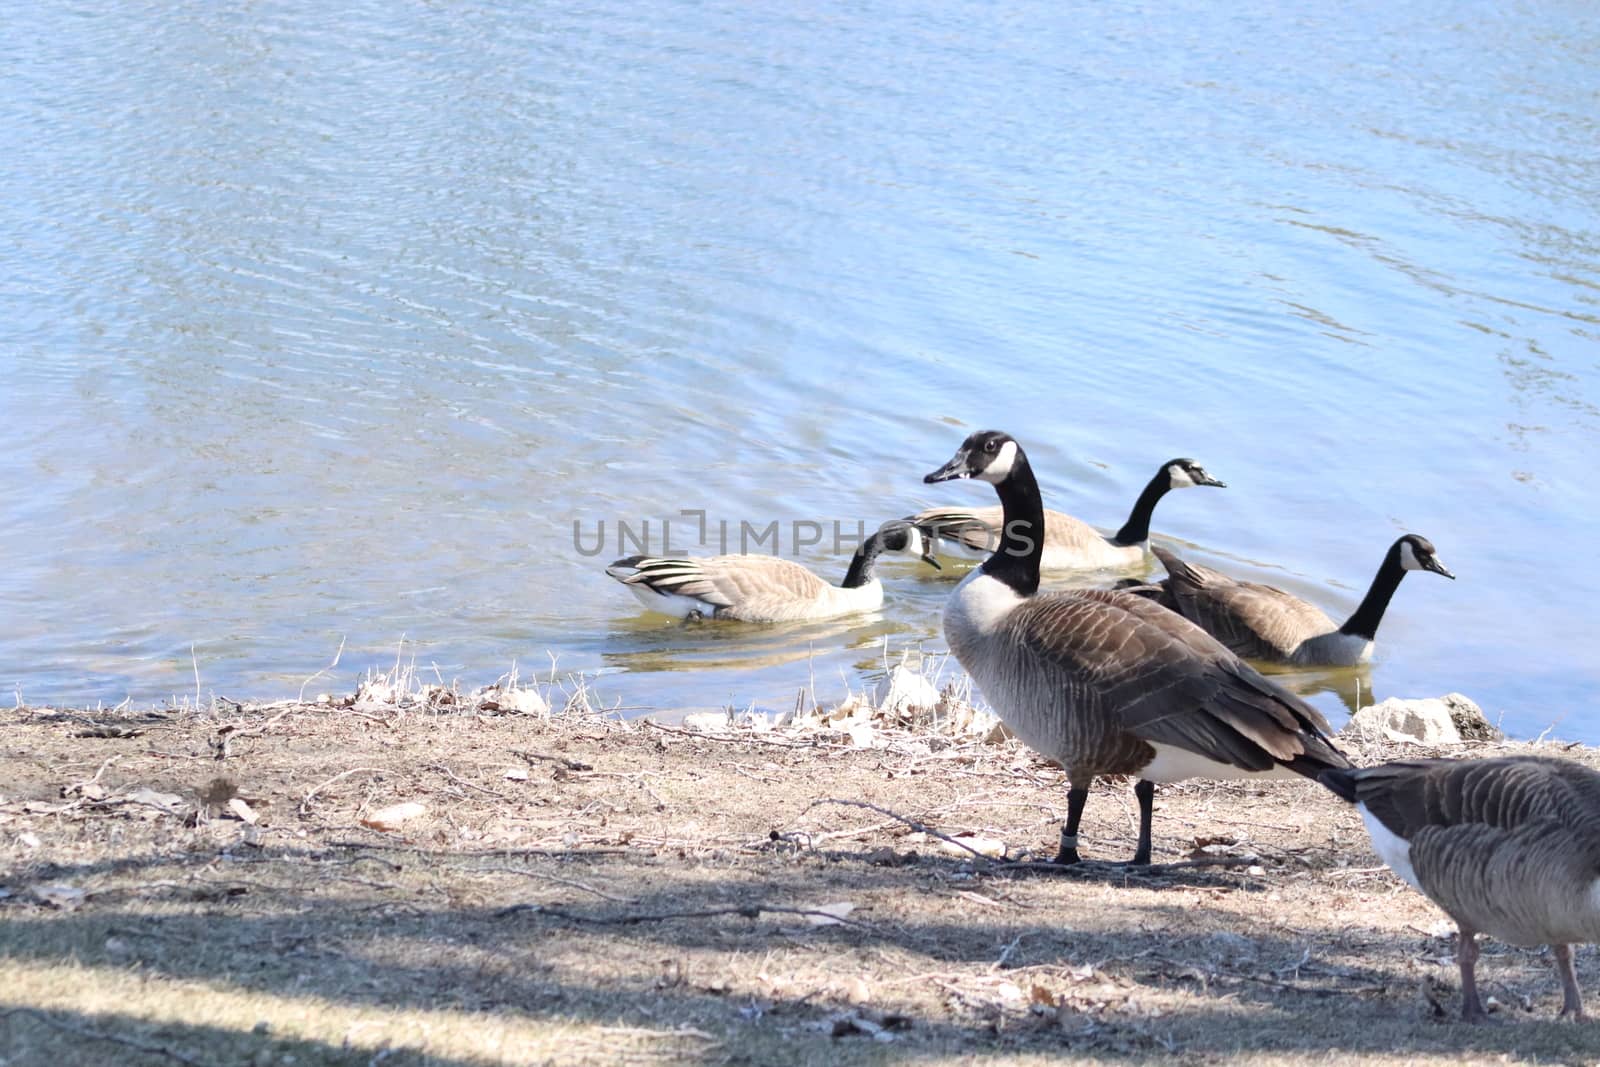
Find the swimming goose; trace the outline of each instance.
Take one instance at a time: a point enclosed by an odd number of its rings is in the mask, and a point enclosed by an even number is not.
[[[982,431],[969,436],[949,462],[923,479],[929,483],[971,477],[995,485],[1003,511],[1003,535],[997,550],[958,585],[944,608],[944,632],[950,649],[1009,728],[1038,753],[1061,763],[1069,776],[1068,814],[1056,863],[1078,863],[1077,832],[1091,781],[1102,774],[1136,774],[1141,826],[1132,864],[1149,864],[1154,784],[1194,777],[1311,776],[1349,763],[1330,741],[1328,724],[1314,708],[1266,679],[1194,624],[1143,597],[1115,590],[1077,590],[1038,594],[1042,540],[1032,534],[1045,524],[1038,485],[1022,447],[1004,432]]]
[[[1235,579],[1212,569],[1187,563],[1161,546],[1153,550],[1169,573],[1162,602],[1206,630],[1239,656],[1302,666],[1349,666],[1370,661],[1377,628],[1393,595],[1407,571],[1426,570],[1454,579],[1454,575],[1440,562],[1430,541],[1410,533],[1397,539],[1386,554],[1362,603],[1341,627],[1312,604],[1276,587]]]
[[[1171,490],[1200,486],[1227,487],[1192,459],[1178,458],[1163,464],[1140,494],[1125,524],[1113,535],[1102,534],[1088,523],[1059,511],[1045,510],[1042,566],[1044,570],[1122,569],[1142,564],[1150,534],[1150,523],[1156,504]],[[923,529],[925,535],[953,546],[958,552],[984,558],[998,545],[1003,509],[997,506],[973,508],[929,508],[905,519]]]
[[[882,583],[873,574],[878,556],[885,551],[915,554],[937,567],[918,528],[893,520],[865,539],[855,554],[842,584],[836,587],[794,561],[763,555],[727,555],[699,558],[666,558],[638,555],[616,560],[605,572],[625,585],[647,609],[682,618],[712,617],[752,622],[773,622],[827,618],[878,609],[883,601]]]
[[[1459,925],[1457,959],[1461,974],[1463,1021],[1479,1022],[1486,1018],[1475,984],[1476,933],[1481,932],[1516,945],[1550,944],[1563,990],[1562,1018],[1586,1019],[1572,961],[1571,944],[1600,941],[1600,773],[1569,761],[1537,756],[1513,756],[1478,760],[1422,760],[1324,772],[1319,780],[1340,797],[1357,805],[1378,855],[1398,876],[1442,908]]]

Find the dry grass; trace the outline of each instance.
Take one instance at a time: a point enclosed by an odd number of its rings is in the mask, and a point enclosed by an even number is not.
[[[368,701],[236,709],[222,716],[17,709],[0,713],[0,1064],[154,1064],[912,1063],[1170,1059],[1185,1062],[1591,1062],[1600,1056],[1600,1028],[1553,1023],[1560,991],[1543,952],[1486,944],[1480,974],[1511,1025],[1473,1029],[1449,1020],[1456,1007],[1453,943],[1437,911],[1378,867],[1354,814],[1309,783],[1174,786],[1158,794],[1157,859],[1181,861],[1200,848],[1250,864],[1141,877],[1106,867],[1062,876],[983,861],[878,811],[813,802],[827,797],[878,805],[964,842],[998,842],[1012,857],[1053,850],[1066,796],[1060,773],[1016,746],[929,733],[913,719],[863,738],[827,718],[810,733],[740,730],[715,737],[583,714],[580,698],[566,714],[489,714],[479,699],[387,705]],[[1086,853],[1114,860],[1132,852],[1134,811],[1126,784],[1102,783],[1085,816]],[[384,833],[360,821],[402,800],[423,803],[427,813]],[[1600,964],[1582,949],[1579,978],[1600,997]],[[259,818],[255,827],[225,813],[236,796]]]

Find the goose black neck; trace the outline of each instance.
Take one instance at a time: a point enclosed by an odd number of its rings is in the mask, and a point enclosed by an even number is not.
[[[853,557],[841,587],[847,589],[859,588],[872,580],[875,563],[883,548],[880,536],[875,534],[865,540]]]
[[[1366,595],[1356,610],[1340,629],[1341,633],[1371,640],[1375,638],[1375,634],[1393,595],[1398,588],[1406,573],[1399,560],[1399,550],[1397,545],[1389,551],[1379,569]]]
[[[1149,540],[1151,519],[1157,503],[1171,489],[1171,480],[1166,470],[1162,469],[1147,484],[1136,501],[1125,524],[1113,537],[1118,545],[1132,545],[1143,544]]]
[[[1032,596],[1039,587],[1045,528],[1044,508],[1039,488],[1025,453],[1018,446],[1009,475],[996,486],[1003,512],[1000,545],[981,566],[987,575],[1005,583],[1021,597]]]

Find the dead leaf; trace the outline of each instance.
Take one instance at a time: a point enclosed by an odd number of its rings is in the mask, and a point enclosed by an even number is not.
[[[1006,845],[1004,841],[968,833],[949,835],[958,845],[942,838],[932,837],[919,831],[906,836],[905,841],[909,843],[932,845],[945,854],[960,857],[970,857],[973,852],[989,858],[1003,858],[1006,854]]]
[[[247,824],[255,824],[258,820],[258,815],[243,798],[235,796],[228,800],[226,807],[229,813]]]
[[[809,924],[816,926],[841,925],[840,920],[847,918],[856,906],[849,902],[835,902],[820,905],[807,909],[811,913],[804,916]]]
[[[422,803],[412,801],[396,804],[371,813],[360,821],[362,825],[376,830],[387,831],[397,829],[401,823],[425,814],[427,809]]]
[[[32,849],[40,847],[42,843],[40,838],[35,834],[30,831],[24,831],[18,835],[18,841],[26,847]]]
[[[507,780],[520,781],[527,781],[529,778],[529,773],[525,768],[513,767],[505,770],[502,777]]]
[[[62,883],[53,883],[31,887],[31,894],[40,902],[48,906],[65,911],[75,910],[85,902],[87,894],[84,889]]]
[[[1053,992],[1044,986],[1033,984],[1029,996],[1030,1004],[1045,1007],[1053,1010],[1058,1006],[1059,1000]]]

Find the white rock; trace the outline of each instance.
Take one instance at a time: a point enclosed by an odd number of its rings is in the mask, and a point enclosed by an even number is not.
[[[934,708],[939,704],[941,697],[939,690],[919,672],[903,664],[896,667],[880,680],[874,690],[874,702],[880,713],[896,716],[904,716]]]
[[[688,714],[683,717],[680,724],[683,729],[707,732],[725,732],[731,727],[731,718],[725,710],[693,712]]]
[[[360,820],[361,824],[370,828],[384,831],[396,829],[401,823],[425,814],[427,809],[423,804],[416,802],[402,802],[374,812]]]
[[[1361,740],[1384,740],[1427,745],[1456,744],[1462,739],[1453,719],[1451,706],[1439,697],[1411,700],[1391,698],[1380,703],[1360,709],[1340,733]]]

